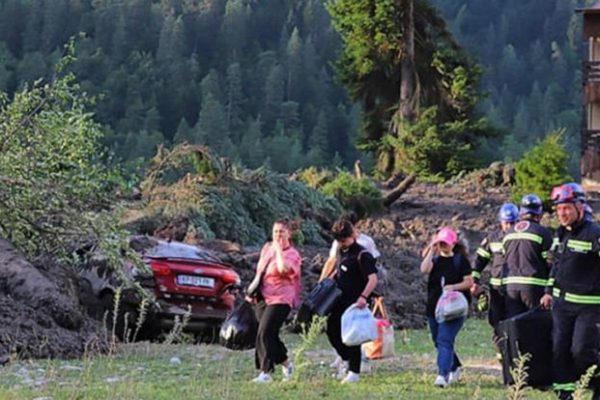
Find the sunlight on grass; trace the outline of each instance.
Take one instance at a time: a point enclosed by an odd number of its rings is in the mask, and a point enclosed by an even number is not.
[[[253,351],[231,351],[215,345],[171,345],[144,343],[120,345],[116,355],[82,360],[43,360],[16,362],[0,369],[0,398],[8,400],[44,397],[54,399],[197,399],[321,399],[325,397],[332,399],[506,399],[508,391],[501,383],[501,372],[491,344],[491,330],[484,321],[470,319],[458,337],[457,350],[465,366],[462,382],[445,389],[434,388],[432,384],[436,374],[435,363],[436,354],[427,330],[396,331],[396,358],[372,361],[372,373],[363,374],[360,383],[350,386],[342,385],[333,379],[329,364],[333,359],[333,353],[322,333],[313,348],[305,352],[312,365],[300,382],[283,383],[280,368],[273,375],[276,382],[263,386],[249,381],[255,376]],[[299,335],[284,334],[284,341],[291,352],[300,345]],[[553,399],[552,393],[533,390],[527,396],[532,399]]]

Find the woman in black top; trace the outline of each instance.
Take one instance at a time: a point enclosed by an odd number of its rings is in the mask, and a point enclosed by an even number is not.
[[[360,377],[361,351],[360,345],[354,346],[347,346],[342,342],[341,333],[341,319],[344,312],[352,305],[356,304],[360,308],[367,307],[367,300],[377,284],[377,272],[373,256],[356,242],[356,234],[352,225],[348,220],[340,219],[332,226],[332,233],[339,246],[339,253],[337,259],[336,282],[342,293],[340,298],[328,317],[326,330],[329,341],[343,360],[339,373],[343,383],[356,383]]]
[[[437,302],[444,291],[460,291],[470,301],[470,294],[469,290],[473,283],[473,279],[471,275],[471,267],[464,247],[457,245],[458,239],[456,232],[449,228],[442,228],[428,247],[423,252],[424,259],[421,264],[421,272],[428,275],[427,294],[427,304],[426,313],[432,337],[437,350],[438,375],[434,383],[437,386],[444,387],[458,379],[460,372],[460,362],[454,351],[454,345],[456,337],[464,322],[465,318],[461,317],[453,320],[439,323],[435,317],[435,310]]]

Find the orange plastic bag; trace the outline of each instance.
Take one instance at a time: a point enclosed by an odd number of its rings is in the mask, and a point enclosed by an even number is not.
[[[394,333],[393,326],[388,317],[383,301],[383,297],[377,297],[374,301],[372,312],[376,319],[378,337],[373,341],[365,343],[361,346],[366,357],[370,359],[377,359],[391,357],[395,356]]]

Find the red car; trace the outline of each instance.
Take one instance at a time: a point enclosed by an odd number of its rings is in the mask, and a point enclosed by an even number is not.
[[[198,247],[176,242],[159,241],[158,245],[153,247],[143,254],[144,261],[151,267],[154,277],[154,293],[158,302],[158,308],[153,317],[158,328],[168,329],[173,327],[175,316],[183,317],[189,305],[191,309],[191,317],[186,327],[188,331],[198,332],[208,328],[219,327],[229,312],[233,309],[235,300],[235,290],[240,286],[240,277],[230,266],[226,265],[205,249]]]
[[[203,339],[214,340],[222,322],[234,307],[235,295],[240,285],[240,278],[230,265],[223,263],[207,249],[178,242],[169,242],[147,237],[132,237],[129,245],[140,254],[143,260],[152,270],[152,275],[143,274],[135,267],[131,266],[125,273],[127,278],[138,282],[143,288],[152,292],[156,301],[149,306],[143,329],[139,337],[153,337],[159,332],[169,331],[174,325],[176,316],[181,322],[190,305],[192,313],[184,330],[198,335]],[[101,260],[96,260],[94,265],[83,267],[79,272],[80,296],[83,304],[88,306],[90,313],[112,325],[113,317],[115,289],[122,285],[122,280],[109,270]],[[126,328],[131,332],[135,329],[141,297],[134,289],[128,289],[122,292],[115,332],[123,339]],[[127,314],[127,324],[123,323]]]

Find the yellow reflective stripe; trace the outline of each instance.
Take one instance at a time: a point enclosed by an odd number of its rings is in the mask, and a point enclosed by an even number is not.
[[[477,279],[481,277],[481,273],[478,271],[472,271],[472,274],[473,278],[477,278]]]
[[[553,383],[553,390],[558,391],[575,391],[576,389],[576,384],[574,383],[564,383],[560,384],[558,383]]]
[[[490,280],[490,284],[496,286],[501,286],[502,284],[502,279],[500,278],[491,278]]]
[[[565,292],[565,300],[569,302],[581,304],[600,304],[600,296],[596,295],[578,295],[572,294],[567,292],[566,294]]]
[[[504,239],[503,238],[503,243],[513,240],[527,240],[535,242],[539,244],[542,244],[543,240],[542,236],[530,233],[522,232],[520,233],[513,233],[506,235]]]
[[[544,251],[541,253],[542,257],[542,258],[547,259],[548,257],[548,251]]]
[[[497,252],[502,252],[503,248],[502,242],[491,242],[490,244],[490,248],[492,252],[496,253]]]
[[[567,244],[572,244],[575,246],[577,246],[589,249],[590,251],[592,247],[592,242],[586,241],[581,241],[570,239],[567,242]]]
[[[491,254],[482,248],[481,247],[477,249],[476,254],[480,256],[481,257],[488,259],[491,257]]]
[[[548,280],[546,279],[530,277],[520,277],[516,276],[518,277],[509,277],[502,279],[502,283],[505,284],[525,284],[541,286],[547,286]]]
[[[555,297],[559,297],[560,295],[560,289],[556,288],[553,288],[552,293],[553,296]]]
[[[555,278],[549,278],[548,281],[547,286],[553,286],[555,282]]]
[[[560,243],[560,242],[559,238],[555,237],[554,236],[552,243],[552,245],[559,245]]]

